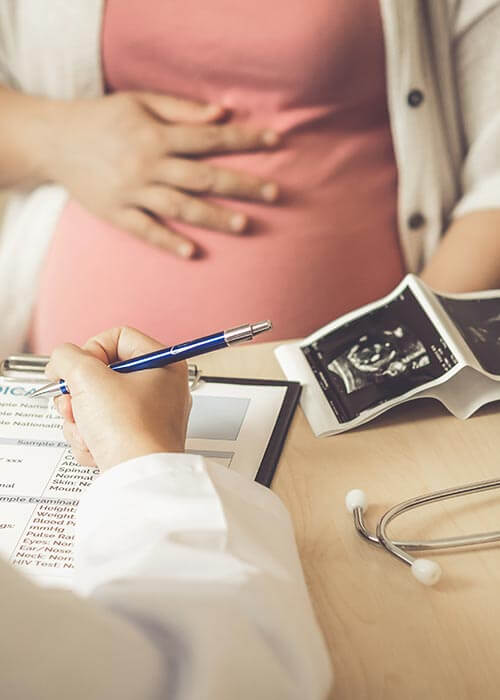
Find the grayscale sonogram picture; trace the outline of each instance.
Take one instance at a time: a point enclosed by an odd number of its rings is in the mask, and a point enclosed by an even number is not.
[[[363,411],[400,396],[439,378],[455,365],[457,360],[415,297],[411,289],[407,288],[395,298],[387,303],[374,308],[341,325],[301,348],[326,398],[333,409],[339,422],[345,422],[353,419]]]
[[[379,334],[362,335],[351,348],[328,364],[328,370],[337,374],[344,384],[346,393],[351,393],[358,390],[371,383],[379,383],[411,372],[418,371],[430,364],[430,358],[423,343],[407,328],[403,325],[399,325],[392,329],[382,330]]]
[[[459,330],[462,336],[476,357],[483,369],[492,374],[500,375],[500,297],[473,299],[457,299],[436,295],[446,311]]]

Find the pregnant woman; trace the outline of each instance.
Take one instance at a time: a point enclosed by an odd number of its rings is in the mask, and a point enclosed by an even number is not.
[[[274,320],[274,339],[302,336],[336,316],[388,292],[406,271],[418,272],[434,287],[455,291],[495,286],[500,282],[500,212],[499,104],[500,91],[490,79],[500,51],[494,37],[500,22],[498,2],[484,2],[473,10],[455,2],[397,2],[372,0],[254,1],[142,0],[70,3],[48,13],[34,0],[3,3],[0,12],[0,184],[20,190],[8,212],[0,250],[0,296],[5,322],[0,350],[13,351],[28,343],[35,352],[48,352],[64,339],[78,343],[102,328],[124,324],[138,326],[167,344],[263,317]]]

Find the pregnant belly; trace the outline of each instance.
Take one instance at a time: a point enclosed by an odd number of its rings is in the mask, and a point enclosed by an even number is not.
[[[362,137],[346,151],[345,141],[340,141],[340,153],[332,149],[332,135],[316,133],[303,137],[299,147],[270,154],[232,157],[227,167],[239,167],[279,181],[282,188],[281,202],[272,206],[242,202],[224,203],[248,214],[254,226],[248,233],[239,237],[182,226],[174,222],[175,227],[196,242],[203,251],[201,258],[185,261],[152,247],[90,215],[74,201],[69,201],[58,223],[42,276],[32,327],[32,350],[49,353],[55,345],[65,341],[80,342],[113,325],[132,325],[169,344],[227,327],[270,318],[275,328],[261,339],[272,340],[303,336],[341,314],[388,292],[402,276],[403,269],[396,228],[396,174],[388,135],[370,139]],[[353,153],[358,153],[360,163],[373,166],[357,165]],[[348,156],[351,168],[344,166]]]
[[[174,343],[227,327],[269,318],[274,324],[273,332],[265,335],[267,340],[304,336],[339,315],[388,292],[401,276],[401,260],[396,243],[375,234],[371,226],[345,229],[334,223],[319,230],[310,225],[285,225],[278,212],[270,214],[267,228],[238,238],[216,233],[201,232],[201,238],[209,245],[209,252],[199,259],[187,261],[177,259],[95,219],[74,202],[69,202],[61,218],[44,268],[32,329],[32,345],[35,352],[50,352],[55,345],[65,341],[81,343],[94,334],[114,325],[132,325],[167,343]]]

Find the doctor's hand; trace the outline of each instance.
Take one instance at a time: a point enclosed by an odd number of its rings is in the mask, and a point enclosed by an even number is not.
[[[208,163],[201,157],[216,154],[268,149],[276,145],[278,137],[275,131],[216,123],[225,113],[225,108],[147,92],[122,92],[100,98],[69,101],[54,101],[51,139],[47,144],[45,159],[48,179],[62,184],[88,211],[154,245],[186,258],[192,257],[196,252],[195,244],[168,226],[170,220],[179,220],[193,225],[231,234],[241,234],[247,226],[247,218],[235,208],[227,208],[206,201],[202,195],[270,202],[278,196],[276,184],[246,173],[229,170]]]
[[[53,382],[63,377],[72,394],[60,396],[55,399],[56,408],[64,418],[64,436],[71,446],[75,457],[80,464],[87,466],[97,466],[103,471],[123,461],[155,452],[184,452],[187,423],[191,406],[186,363],[181,362],[162,368],[124,374],[109,369],[106,365],[117,360],[123,360],[160,349],[163,345],[134,329],[125,327],[112,329],[94,337],[81,348],[71,344],[63,344],[55,350],[46,369],[46,377]]]

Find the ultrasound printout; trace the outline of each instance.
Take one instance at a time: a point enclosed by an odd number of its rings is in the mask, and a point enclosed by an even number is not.
[[[389,302],[374,308],[318,338],[301,349],[340,424],[352,420],[364,412],[433,382],[441,377],[457,364],[456,358],[421,306],[411,290],[407,287]]]
[[[473,299],[463,299],[448,297],[436,294],[436,296],[470,348],[484,370],[492,374],[500,375],[500,297],[485,297]]]

